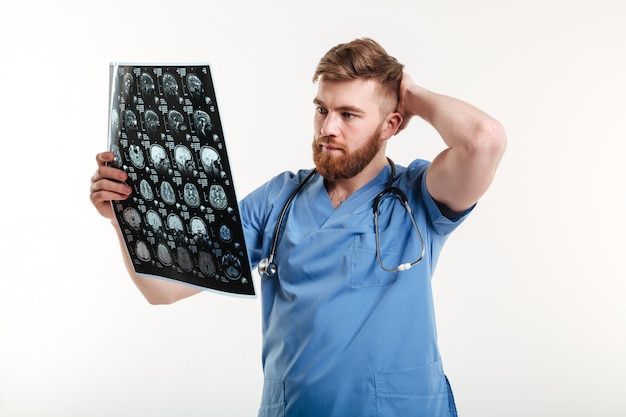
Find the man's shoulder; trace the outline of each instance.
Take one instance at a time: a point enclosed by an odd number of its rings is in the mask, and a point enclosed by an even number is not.
[[[426,172],[431,163],[430,161],[422,159],[416,159],[411,162],[405,167],[403,166],[397,165],[397,169],[400,176],[407,177],[413,179],[423,176]]]
[[[311,171],[310,167],[309,169],[301,169],[295,172],[291,171],[284,171],[278,174],[266,182],[262,187],[264,186],[281,189],[286,188],[288,189],[297,187],[297,185],[301,183]]]
[[[304,179],[311,171],[311,169],[301,169],[295,172],[291,171],[284,171],[276,175],[258,187],[245,197],[244,200],[263,198],[269,201],[276,199],[281,199],[283,194],[292,192]]]

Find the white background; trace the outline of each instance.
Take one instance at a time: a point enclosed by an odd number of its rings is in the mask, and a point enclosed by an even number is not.
[[[282,170],[310,167],[314,87],[310,79],[318,59],[333,45],[366,35],[377,39],[425,87],[472,102],[503,122],[510,142],[494,185],[465,224],[449,239],[434,279],[441,351],[463,417],[626,416],[626,267],[626,127],[626,4],[621,0],[432,1],[368,0],[299,2],[291,1],[79,2],[10,2],[0,16],[2,163],[2,205],[0,273],[0,416],[31,416],[256,416],[261,387],[259,301],[205,293],[171,306],[149,306],[126,276],[113,228],[92,207],[87,196],[97,152],[105,149],[107,136],[108,70],[109,61],[206,62],[211,64],[239,198]],[[431,159],[444,146],[431,127],[416,119],[408,130],[391,140],[388,154],[403,165],[417,157]]]

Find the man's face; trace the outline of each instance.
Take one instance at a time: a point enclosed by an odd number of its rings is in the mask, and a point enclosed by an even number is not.
[[[357,80],[353,81],[325,81],[321,79],[318,85],[318,92],[314,102],[316,106],[316,112],[314,121],[315,137],[312,145],[314,162],[320,174],[329,180],[352,178],[361,172],[383,150],[382,127],[382,119],[376,93],[376,83],[372,81]]]

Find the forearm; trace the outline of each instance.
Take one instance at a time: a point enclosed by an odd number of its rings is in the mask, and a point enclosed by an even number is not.
[[[453,149],[463,148],[470,152],[491,147],[499,148],[504,145],[504,138],[503,129],[497,121],[481,110],[470,104],[455,98],[433,92],[418,85],[414,85],[407,90],[406,105],[408,114],[417,116],[423,119],[435,128],[448,147]]]
[[[201,291],[182,284],[154,278],[143,277],[136,274],[130,258],[120,229],[115,219],[112,219],[111,222],[117,233],[125,266],[131,278],[138,289],[150,304],[171,304],[177,301],[198,293]]]

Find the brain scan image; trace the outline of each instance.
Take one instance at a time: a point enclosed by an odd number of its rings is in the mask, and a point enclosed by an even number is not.
[[[136,115],[130,110],[126,110],[124,113],[124,126],[126,130],[138,130],[138,124]]]
[[[126,100],[127,104],[133,101],[136,92],[134,76],[128,72],[123,75],[122,80],[122,92],[123,96]]]
[[[160,232],[163,228],[163,223],[160,216],[153,210],[149,210],[146,214],[146,222],[154,232]]]
[[[179,171],[183,174],[189,176],[194,176],[194,174],[197,174],[195,163],[193,159],[192,152],[186,146],[182,145],[177,145],[174,150],[174,158]]]
[[[173,110],[168,113],[167,118],[169,128],[173,131],[177,132],[180,130],[180,126],[184,124],[184,116],[179,112],[175,110]]]
[[[221,210],[227,207],[228,203],[227,197],[225,191],[221,185],[215,184],[216,185],[211,185],[209,193],[209,201],[212,206],[217,209]]]
[[[172,205],[177,202],[176,201],[176,195],[174,190],[172,186],[169,182],[165,181],[163,181],[160,185],[160,191],[162,200],[167,204]]]
[[[195,104],[204,103],[205,99],[205,92],[203,84],[201,80],[197,75],[193,74],[189,74],[187,77],[187,87],[192,100]]]
[[[198,261],[199,267],[201,271],[205,276],[212,277],[216,274],[217,270],[213,256],[209,253],[202,251],[198,253]]]
[[[189,251],[185,248],[181,247],[176,247],[177,257],[177,263],[184,271],[188,272],[192,270],[194,266],[192,257]]]
[[[153,190],[151,186],[147,180],[143,179],[141,181],[139,186],[140,190],[140,194],[144,199],[148,201],[152,201],[154,198],[154,194]]]
[[[182,115],[182,113],[176,110],[171,110],[167,115],[167,125],[169,126],[170,130],[174,136],[179,137],[184,136],[188,130],[187,125],[185,122],[185,116]]]
[[[114,154],[114,159],[111,165],[117,168],[121,168],[123,163],[123,160],[120,148],[117,144],[113,143],[110,147],[111,152]]]
[[[141,215],[136,209],[132,207],[127,207],[123,212],[123,217],[126,223],[132,228],[136,230],[139,230],[141,226]]]
[[[211,132],[213,128],[209,114],[201,110],[195,110],[192,116],[193,125],[196,132],[200,135],[204,137],[208,137]]]
[[[221,268],[229,279],[234,280],[238,279],[241,275],[242,269],[241,264],[238,258],[231,254],[227,254],[222,257],[221,262]]]
[[[193,217],[190,221],[190,229],[192,234],[203,239],[208,239],[208,230],[205,222],[201,218],[197,217]]]
[[[167,227],[171,230],[175,232],[183,233],[184,231],[184,226],[182,221],[180,217],[173,213],[168,215],[167,220]]]
[[[139,127],[137,117],[132,110],[126,110],[124,113],[124,126],[128,139],[131,140],[137,139],[140,135],[139,131]]]
[[[158,98],[156,96],[156,87],[155,82],[151,75],[145,72],[140,75],[140,91],[144,101],[144,104],[149,105],[155,104],[158,102]]]
[[[183,198],[187,205],[193,208],[199,207],[201,200],[200,195],[195,185],[191,183],[187,183],[184,185]]]
[[[167,216],[167,221],[169,234],[175,242],[179,243],[188,243],[189,241],[185,228],[185,226],[180,217],[173,213]]]
[[[179,93],[179,86],[177,78],[173,75],[169,73],[165,73],[162,77],[162,83],[164,94],[166,99],[169,103],[173,103],[182,104],[183,100]]]
[[[147,262],[151,260],[151,255],[150,250],[148,245],[145,241],[141,240],[140,240],[136,242],[135,247],[135,253],[139,259],[145,262]]]
[[[226,242],[230,242],[232,239],[232,233],[230,229],[227,225],[223,224],[221,224],[219,230],[219,236],[222,241]]]
[[[140,146],[130,144],[128,150],[129,157],[132,163],[136,168],[140,169],[144,168],[145,164],[145,159],[144,154]]]
[[[110,115],[110,136],[112,140],[116,140],[119,138],[121,131],[121,126],[120,122],[119,113],[116,109],[112,109]]]
[[[161,145],[157,144],[153,144],[150,148],[150,158],[155,168],[160,174],[165,175],[171,175],[171,166],[170,161],[165,150]]]
[[[222,176],[223,168],[222,170],[221,159],[219,154],[213,147],[207,146],[203,146],[200,151],[200,159],[205,172],[211,178],[219,178]]]
[[[163,265],[168,266],[172,265],[173,259],[172,254],[168,246],[163,243],[159,243],[157,246],[157,257],[158,259]]]
[[[156,112],[152,110],[148,110],[143,114],[145,127],[147,133],[150,138],[155,139],[161,139],[162,132],[161,130],[160,119]]]
[[[187,133],[188,129],[187,125],[186,125],[184,116],[179,112],[175,110],[171,110],[167,115],[167,122],[170,129],[174,135],[179,137],[184,135]]]

